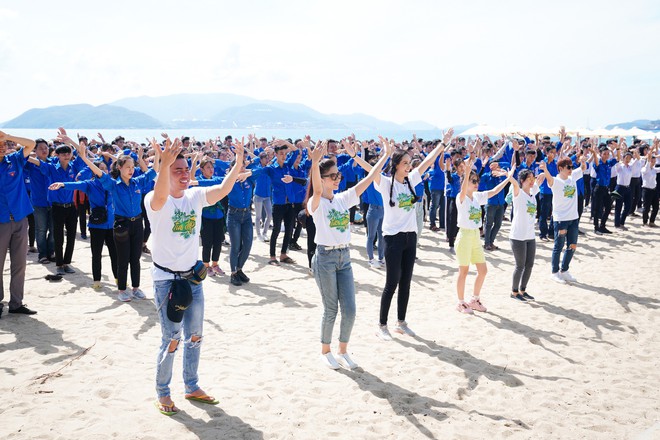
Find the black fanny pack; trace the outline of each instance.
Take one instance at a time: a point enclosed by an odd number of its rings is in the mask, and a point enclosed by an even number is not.
[[[194,284],[199,284],[206,278],[207,274],[207,268],[201,260],[198,260],[194,266],[190,269],[186,271],[174,271],[170,269],[153,262],[154,266],[166,272],[173,274],[177,277],[185,279]]]
[[[105,205],[103,206],[95,207],[91,209],[89,217],[89,223],[95,225],[103,224],[107,222],[108,218],[108,212],[106,207],[107,205],[107,190],[105,193]]]

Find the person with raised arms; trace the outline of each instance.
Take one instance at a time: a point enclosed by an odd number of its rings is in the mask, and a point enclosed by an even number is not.
[[[416,168],[412,168],[411,163],[412,157],[404,150],[398,149],[393,152],[390,163],[391,177],[386,178],[379,173],[374,177],[375,187],[382,196],[384,205],[383,232],[385,244],[386,281],[381,298],[378,328],[376,334],[381,340],[390,341],[392,337],[387,326],[389,311],[394,294],[398,286],[397,311],[397,321],[395,332],[412,336],[416,334],[407,325],[406,316],[417,246],[417,223],[415,205],[417,198],[414,188],[423,181],[421,176],[434,162],[438,155],[443,153],[453,134],[453,129],[449,129],[441,141]],[[381,137],[382,144],[391,143],[390,149],[394,142]]]
[[[479,184],[479,174],[472,168],[474,163],[474,155],[472,155],[466,164],[465,172],[462,178],[461,189],[456,199],[457,215],[459,230],[456,243],[456,257],[459,267],[457,281],[458,311],[467,314],[472,314],[474,310],[482,312],[487,311],[480,298],[480,294],[487,272],[484,250],[481,244],[479,229],[482,225],[482,212],[481,207],[487,203],[488,199],[498,194],[513,178],[515,166],[506,174],[507,178],[492,189],[487,191],[477,191]],[[475,264],[477,268],[477,275],[474,286],[472,300],[467,304],[464,299],[465,284],[470,264]],[[474,142],[480,142],[479,138]]]
[[[155,188],[145,197],[145,207],[152,226],[153,241],[152,254],[154,266],[152,270],[155,305],[158,311],[162,337],[157,359],[156,377],[157,407],[161,413],[170,416],[179,411],[172,400],[169,385],[171,381],[174,356],[183,334],[183,375],[187,400],[216,405],[219,401],[205,393],[198,384],[198,370],[203,333],[204,309],[203,287],[200,278],[198,261],[200,228],[199,220],[203,207],[213,205],[229,194],[239,174],[244,154],[242,142],[235,142],[236,162],[221,184],[209,187],[189,188],[191,180],[190,168],[184,156],[180,154],[182,149],[180,140],[176,139],[173,144],[167,143],[163,152]],[[192,272],[199,277],[195,282],[189,281]]]
[[[310,185],[308,185],[306,206],[313,219],[316,229],[315,242],[317,246],[312,262],[314,276],[322,296],[324,310],[321,329],[321,359],[326,366],[332,369],[338,369],[340,365],[350,371],[358,366],[348,355],[347,348],[354,322],[356,310],[355,299],[355,287],[349,249],[351,235],[350,224],[350,208],[358,204],[360,196],[380,173],[389,155],[389,145],[381,158],[371,169],[368,175],[351,188],[336,194],[341,177],[335,161],[331,159],[323,159],[327,148],[326,143],[317,142],[316,146],[310,154],[312,160]],[[331,339],[338,308],[341,308],[341,317],[339,341],[339,347],[336,357],[331,352]]]

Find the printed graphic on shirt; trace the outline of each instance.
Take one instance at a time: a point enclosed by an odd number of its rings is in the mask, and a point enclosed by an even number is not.
[[[348,228],[350,220],[349,211],[340,212],[334,209],[331,209],[328,214],[329,224],[330,228],[335,228],[341,232],[345,232]]]
[[[576,187],[571,185],[566,185],[563,190],[564,196],[564,197],[569,198],[573,198],[575,195],[576,191]]]
[[[196,214],[193,209],[190,214],[186,214],[185,212],[181,211],[177,208],[175,208],[175,212],[172,218],[173,224],[172,232],[181,234],[184,239],[188,239],[193,235],[195,231],[196,221]]]
[[[481,209],[478,208],[474,206],[470,206],[469,211],[469,220],[474,221],[475,224],[479,224],[481,220]]]
[[[529,216],[536,218],[537,206],[535,203],[528,201],[526,203],[526,212],[531,215]]]
[[[397,195],[398,207],[403,209],[407,211],[407,212],[411,211],[414,207],[413,199],[413,195],[408,193],[401,193]]]

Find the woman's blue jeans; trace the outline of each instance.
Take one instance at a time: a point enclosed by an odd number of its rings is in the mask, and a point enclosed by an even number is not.
[[[382,231],[382,226],[384,214],[384,207],[378,205],[370,204],[366,217],[368,234],[367,237],[366,249],[369,260],[373,260],[373,253],[374,239],[378,236],[378,252],[379,260],[383,260],[384,256],[384,245]]]
[[[319,244],[312,260],[312,266],[316,282],[320,290],[324,309],[321,327],[321,344],[330,344],[334,325],[339,308],[341,308],[341,317],[339,341],[345,343],[349,342],[356,315],[355,286],[351,264],[349,248],[327,250],[325,246]]]
[[[229,234],[231,246],[230,249],[230,266],[232,274],[239,269],[242,269],[249,256],[251,250],[253,239],[253,227],[251,215],[249,209],[242,211],[234,209],[230,205],[227,216],[227,229]]]

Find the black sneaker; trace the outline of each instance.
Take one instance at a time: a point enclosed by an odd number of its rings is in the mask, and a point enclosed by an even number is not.
[[[230,280],[231,284],[235,286],[241,286],[242,284],[242,283],[237,273],[231,275]]]
[[[295,243],[290,243],[289,248],[295,251],[301,251],[302,249],[302,247],[298,244],[294,242]]]
[[[526,302],[526,299],[519,293],[513,294],[513,292],[510,296],[511,298],[522,302]]]
[[[244,283],[249,283],[250,279],[249,276],[248,278],[240,268],[236,273],[236,274],[241,282]]]
[[[21,306],[15,309],[9,309],[9,313],[23,314],[28,315],[33,315],[37,313],[36,311],[30,309],[25,305],[21,305]]]
[[[604,234],[612,234],[612,232],[605,227],[601,227],[603,228],[600,228],[600,232]]]
[[[530,295],[525,292],[525,293],[522,294],[522,297],[526,300],[532,300],[536,299],[534,297]]]

